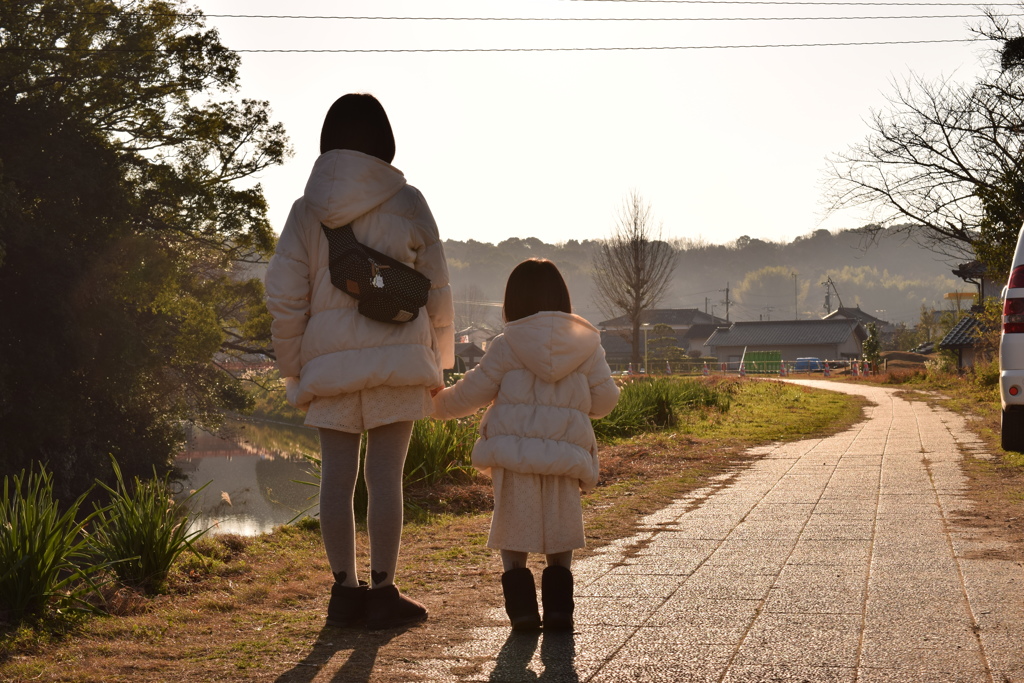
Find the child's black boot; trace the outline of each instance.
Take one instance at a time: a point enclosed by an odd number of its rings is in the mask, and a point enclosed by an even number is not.
[[[427,618],[427,610],[423,605],[401,594],[396,586],[390,585],[383,587],[374,588],[366,591],[366,627],[371,630],[391,628],[421,621]]]
[[[345,572],[334,573],[335,581],[332,587],[330,600],[328,606],[326,624],[335,627],[351,627],[361,625],[365,617],[365,600],[368,588],[366,582],[360,581],[358,586],[343,586],[346,576]]]
[[[527,567],[519,567],[503,573],[501,579],[505,604],[505,609],[514,631],[526,631],[539,629],[541,622],[536,596],[536,588],[532,572]]]
[[[562,566],[552,565],[545,568],[542,575],[542,584],[543,622],[545,630],[572,630],[574,606],[573,593],[573,577],[569,568]]]

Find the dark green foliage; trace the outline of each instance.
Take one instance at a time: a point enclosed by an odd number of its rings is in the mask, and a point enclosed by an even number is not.
[[[979,227],[979,235],[973,247],[978,259],[986,266],[986,279],[998,283],[1005,283],[1008,279],[1019,232],[1024,221],[1024,175],[1017,171],[1005,173],[1002,182],[977,189],[976,193],[982,204],[983,214]]]
[[[184,551],[192,549],[192,542],[204,535],[207,529],[191,531],[187,507],[192,498],[201,488],[193,493],[181,504],[174,503],[167,475],[146,480],[135,477],[130,488],[126,484],[116,461],[113,465],[116,482],[115,488],[101,484],[110,496],[110,505],[97,511],[90,544],[93,553],[102,564],[108,564],[122,583],[153,593],[162,589],[172,564]]]
[[[179,2],[44,0],[0,8],[0,300],[0,435],[7,449],[0,473],[16,472],[34,462],[49,463],[56,497],[71,501],[97,476],[113,482],[108,456],[115,455],[129,477],[167,470],[183,439],[182,422],[217,425],[224,410],[247,410],[252,402],[241,383],[213,362],[215,357],[266,350],[269,329],[260,282],[247,276],[246,263],[266,257],[275,242],[260,187],[236,187],[234,183],[282,160],[288,147],[281,127],[270,122],[266,103],[207,100],[230,91],[237,81],[238,57],[220,45],[216,31],[205,29],[201,15],[179,13]]]
[[[96,513],[77,519],[83,496],[61,510],[53,496],[52,476],[43,468],[4,477],[2,495],[0,499],[0,622],[16,623],[24,619],[39,617],[51,603],[59,610],[92,610],[84,598],[96,589],[89,577],[103,569],[102,563],[83,568],[80,564],[88,557],[86,539],[82,531]]]

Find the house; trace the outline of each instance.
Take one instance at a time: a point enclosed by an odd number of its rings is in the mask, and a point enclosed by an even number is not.
[[[956,323],[939,343],[939,349],[952,350],[957,352],[957,369],[973,366],[977,357],[977,343],[979,334],[983,331],[982,325],[974,315],[966,314]]]
[[[461,371],[472,369],[477,365],[484,354],[483,350],[475,344],[467,342],[456,342],[455,346],[456,368],[458,368],[460,358],[465,369]]]
[[[476,324],[455,332],[455,339],[457,343],[468,343],[475,344],[482,349],[486,349],[486,345],[495,337],[500,334],[500,330],[493,327],[487,324]]]
[[[879,335],[880,340],[884,343],[891,340],[896,330],[896,326],[889,322],[878,318],[862,310],[859,305],[852,307],[845,307],[841,306],[835,311],[828,313],[823,319],[845,318],[846,319],[856,320],[862,324],[866,329],[868,324],[874,324]]]
[[[657,325],[666,325],[672,328],[678,347],[688,354],[699,351],[702,356],[710,355],[710,351],[704,342],[718,326],[728,324],[726,320],[695,309],[651,309],[643,312],[641,319],[640,342],[642,346],[649,338],[652,329]],[[615,366],[629,363],[632,356],[632,329],[628,317],[622,316],[600,322],[596,325],[601,331],[601,339],[609,364]],[[644,356],[644,350],[641,346],[640,355]]]
[[[973,285],[976,291],[975,298],[976,303],[971,307],[971,311],[963,316],[940,341],[938,347],[941,349],[957,351],[958,369],[973,367],[978,355],[977,343],[979,335],[984,329],[976,316],[982,309],[984,299],[1001,297],[1001,287],[986,278],[984,265],[976,260],[959,265],[952,272],[966,282]]]
[[[1000,298],[1003,283],[996,283],[987,278],[985,266],[978,261],[974,260],[966,263],[960,264],[952,273],[969,284],[974,285],[976,292],[976,301],[980,302],[990,298]]]
[[[758,321],[736,322],[727,327],[719,327],[706,342],[715,357],[724,362],[739,362],[746,351],[779,351],[783,360],[794,361],[798,358],[815,357],[825,360],[856,358],[862,357],[862,343],[868,337],[864,326],[857,320],[845,318],[834,318],[821,320]]]

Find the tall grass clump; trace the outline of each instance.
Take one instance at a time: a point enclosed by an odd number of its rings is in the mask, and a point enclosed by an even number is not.
[[[0,621],[20,622],[25,619],[40,616],[51,603],[59,611],[94,611],[85,598],[99,590],[90,577],[104,568],[102,564],[89,566],[84,561],[88,560],[88,541],[83,531],[97,512],[79,518],[79,511],[87,494],[81,496],[62,511],[53,496],[52,474],[42,469],[4,478],[2,497],[0,501]]]
[[[678,421],[679,414],[685,411],[710,408],[725,411],[729,409],[730,398],[726,390],[705,385],[701,381],[688,379],[659,378],[654,380],[633,382],[622,387],[618,404],[609,415],[593,422],[595,434],[599,440],[606,441],[611,439],[628,437],[647,431],[654,431],[674,426]]]
[[[109,507],[97,509],[92,541],[92,551],[110,565],[111,569],[123,583],[151,593],[161,590],[172,564],[186,550],[194,551],[191,543],[206,533],[207,529],[190,531],[190,521],[187,504],[202,488],[194,492],[181,504],[174,503],[169,483],[169,475],[162,478],[155,476],[145,481],[135,477],[129,489],[115,460],[113,464],[116,480],[116,489],[100,482],[111,498]]]
[[[471,453],[477,437],[478,416],[448,420],[423,419],[414,423],[403,475],[403,486],[409,486],[422,483],[429,485],[468,477],[472,472]],[[366,450],[366,439],[364,435],[360,443],[360,462],[354,497],[354,509],[358,518],[365,519],[368,497],[363,472]],[[321,456],[303,453],[303,457],[309,462],[313,481],[296,481],[296,483],[318,487],[321,483]],[[311,509],[311,505],[290,521],[294,521]]]
[[[426,419],[415,422],[404,470],[404,482],[406,486],[419,483],[430,484],[466,477],[472,473],[471,452],[478,435],[477,430],[478,420],[474,418],[466,418],[447,420]]]

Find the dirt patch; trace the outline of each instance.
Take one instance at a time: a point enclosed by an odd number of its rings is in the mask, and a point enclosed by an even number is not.
[[[8,633],[0,642],[0,681],[120,681],[147,682],[181,680],[312,682],[317,681],[353,681],[379,683],[433,680],[419,665],[466,640],[473,629],[484,625],[505,626],[501,610],[500,559],[486,546],[491,494],[488,480],[477,478],[458,484],[410,491],[409,500],[419,508],[404,531],[397,581],[402,591],[426,604],[432,616],[414,628],[377,632],[328,628],[322,625],[332,580],[317,528],[285,527],[272,535],[249,541],[220,539],[209,563],[184,565],[175,577],[172,594],[149,599],[123,616],[92,619],[44,637]],[[699,438],[670,433],[640,437],[626,444],[602,448],[602,481],[597,490],[584,498],[588,548],[578,554],[585,557],[607,543],[633,534],[638,520],[703,485],[716,475],[742,467],[755,457],[744,454],[752,438]],[[848,421],[786,438],[803,438],[843,430],[857,413],[850,410]],[[416,516],[428,511],[436,519],[430,524],[416,522]],[[366,535],[360,534],[359,558],[367,557]],[[462,663],[467,674],[481,665],[471,658]],[[748,424],[773,421],[766,415],[743,420]],[[794,414],[805,397],[785,411]],[[774,402],[764,410],[778,411]]]

